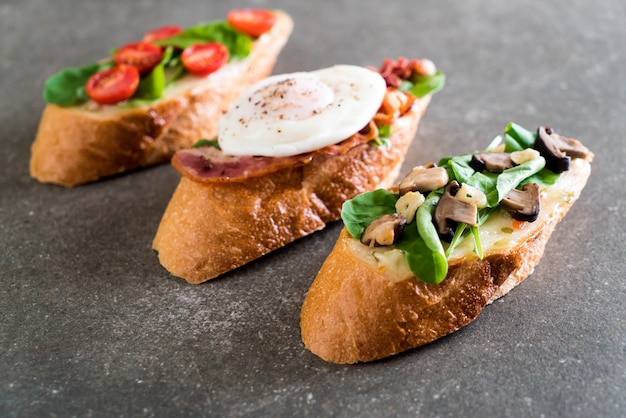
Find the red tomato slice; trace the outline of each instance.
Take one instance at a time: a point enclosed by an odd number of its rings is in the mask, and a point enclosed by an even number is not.
[[[143,42],[149,42],[147,43],[153,42],[171,37],[183,31],[183,29],[179,26],[173,25],[165,26],[146,32],[143,38]]]
[[[89,78],[85,86],[86,91],[88,95],[94,102],[105,105],[114,104],[131,98],[137,89],[140,79],[139,71],[134,66],[121,65],[98,72]]]
[[[227,15],[227,20],[229,24],[238,30],[253,37],[258,37],[270,30],[276,19],[275,14],[269,10],[261,9],[254,9],[248,8],[246,9],[239,9],[230,11]]]
[[[150,72],[160,61],[162,57],[162,49],[158,46],[145,42],[141,41],[134,43],[126,44],[116,51],[114,55],[114,61],[119,65],[127,65],[135,67],[139,70],[140,74],[144,74]]]
[[[205,76],[217,70],[227,63],[229,55],[228,49],[223,44],[217,43],[209,43],[205,44],[199,44],[193,45],[184,49],[181,55],[181,59],[185,68],[193,74],[200,76]]]

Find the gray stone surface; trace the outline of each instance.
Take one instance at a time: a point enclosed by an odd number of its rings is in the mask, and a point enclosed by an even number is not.
[[[170,276],[159,264],[150,242],[179,177],[168,164],[75,189],[38,184],[28,176],[29,151],[44,104],[40,96],[44,79],[63,67],[88,63],[153,27],[172,23],[186,25],[219,17],[244,3],[229,2],[140,0],[136,1],[0,0],[0,10],[0,319],[0,416],[46,416],[406,416],[619,417],[626,412],[625,252],[626,6],[622,0],[520,1],[473,0],[452,2],[434,1],[249,1],[248,6],[284,8],[295,17],[295,31],[276,66],[275,73],[317,69],[339,63],[378,65],[384,57],[431,57],[448,76],[447,88],[434,98],[404,168],[445,155],[481,148],[511,120],[532,128],[544,123],[586,142],[596,154],[589,185],[549,243],[544,258],[531,277],[510,294],[487,308],[473,324],[439,341],[383,361],[363,365],[339,366],[324,362],[307,351],[300,341],[298,318],[303,296],[338,235],[339,223],[209,283],[194,287]]]

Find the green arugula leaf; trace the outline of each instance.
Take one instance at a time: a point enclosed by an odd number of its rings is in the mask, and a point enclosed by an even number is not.
[[[97,72],[111,67],[114,63],[110,61],[95,63],[81,67],[67,68],[55,74],[46,80],[44,87],[43,96],[46,103],[53,104],[60,106],[75,106],[87,102],[89,99],[85,90],[85,84],[91,76]]]
[[[365,228],[374,220],[383,215],[395,213],[395,207],[398,197],[384,189],[380,189],[374,191],[361,194],[352,199],[345,202],[342,207],[341,217],[347,229],[354,238],[360,239]]]

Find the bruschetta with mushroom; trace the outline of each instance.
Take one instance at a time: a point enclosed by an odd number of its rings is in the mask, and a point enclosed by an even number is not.
[[[226,19],[199,24],[185,29],[177,26],[166,26],[147,32],[142,39],[117,48],[110,57],[79,68],[67,68],[50,77],[45,83],[43,96],[47,104],[42,116],[36,138],[31,148],[30,175],[39,181],[70,187],[138,168],[169,161],[176,150],[191,147],[199,137],[214,138],[217,132],[217,120],[246,87],[270,74],[277,58],[291,33],[293,24],[291,17],[280,10],[240,9],[229,12]]]
[[[315,71],[275,75],[259,82],[244,92],[219,122],[218,140],[201,140],[192,148],[176,152],[172,164],[181,175],[181,180],[166,209],[153,242],[161,263],[169,272],[192,283],[201,283],[234,269],[324,227],[329,222],[338,220],[343,202],[362,192],[391,185],[397,176],[432,94],[444,85],[444,76],[429,59],[401,59],[385,61],[380,69],[349,65],[339,65]]]
[[[563,136],[543,125],[534,133],[512,123],[507,126],[502,146],[491,145],[485,152],[444,158],[435,164],[431,162],[415,168],[393,187],[364,193],[345,203],[342,212],[344,225],[337,242],[308,291],[301,310],[301,330],[304,344],[311,352],[328,361],[338,363],[366,362],[390,356],[430,342],[455,331],[473,321],[487,304],[506,294],[529,275],[539,261],[552,231],[580,195],[590,173],[593,154],[577,140]]]

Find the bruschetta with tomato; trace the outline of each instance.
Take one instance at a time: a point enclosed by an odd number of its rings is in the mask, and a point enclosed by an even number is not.
[[[30,172],[32,177],[44,183],[74,186],[142,167],[169,161],[176,150],[188,148],[199,138],[215,138],[217,131],[217,120],[246,87],[270,74],[277,58],[292,31],[293,23],[289,15],[279,10],[241,9],[229,12],[225,20],[207,22],[184,29],[177,26],[166,26],[147,32],[141,40],[117,47],[110,57],[79,68],[67,68],[52,76],[45,83],[43,96],[47,104],[42,116],[36,138],[31,149]]]
[[[563,136],[543,125],[535,132],[509,123],[499,146],[494,143],[485,151],[444,158],[436,163],[430,162],[414,168],[393,187],[361,194],[343,204],[342,215],[344,225],[337,242],[308,291],[301,310],[301,330],[304,343],[309,350],[323,359],[335,363],[365,362],[384,358],[427,343],[451,333],[473,321],[486,305],[506,294],[533,272],[555,227],[578,198],[589,177],[593,155],[580,141]]]
[[[260,81],[245,91],[221,119],[216,141],[199,141],[195,147],[177,152],[171,162],[182,177],[166,209],[153,242],[161,264],[171,273],[192,283],[200,283],[221,275],[324,227],[329,222],[338,220],[343,202],[362,192],[391,185],[398,173],[433,93],[443,86],[445,77],[429,59],[385,60],[380,69],[349,65],[339,65],[315,71],[276,75]]]

